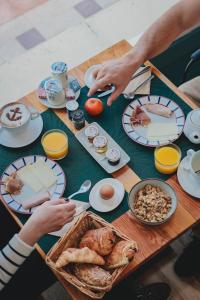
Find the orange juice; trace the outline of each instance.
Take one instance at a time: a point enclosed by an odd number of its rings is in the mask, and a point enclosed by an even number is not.
[[[64,158],[68,153],[68,140],[67,136],[64,131],[58,130],[50,130],[45,133],[42,138],[42,145],[45,152],[47,156],[55,160],[58,160]]]
[[[179,147],[173,144],[169,144],[171,145],[162,146],[155,149],[154,158],[155,156],[155,166],[157,170],[161,173],[165,174],[169,174],[174,173],[177,169],[180,162],[181,156],[181,151]]]

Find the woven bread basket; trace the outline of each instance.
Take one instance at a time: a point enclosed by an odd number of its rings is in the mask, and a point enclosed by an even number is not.
[[[123,266],[113,270],[110,272],[112,276],[111,284],[107,286],[103,287],[97,286],[92,286],[80,281],[73,273],[73,265],[60,268],[60,269],[56,268],[55,264],[58,258],[62,253],[66,249],[71,247],[78,248],[81,239],[86,232],[91,229],[95,229],[103,227],[107,227],[111,228],[117,237],[117,241],[124,240],[130,241],[130,239],[120,232],[112,225],[93,213],[89,212],[84,212],[79,218],[69,231],[54,245],[47,255],[46,260],[47,264],[63,278],[74,286],[82,292],[87,295],[94,299],[100,299],[104,296],[107,291],[111,290],[113,285],[116,281],[118,277],[123,271],[127,266]]]

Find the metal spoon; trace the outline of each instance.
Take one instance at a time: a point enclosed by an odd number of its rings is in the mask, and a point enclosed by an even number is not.
[[[87,181],[83,181],[85,182],[83,183],[78,191],[72,194],[68,197],[67,198],[66,200],[68,200],[72,199],[75,195],[87,192],[91,187],[91,181],[89,180],[85,180]]]
[[[124,94],[124,97],[127,99],[134,99],[135,95],[135,92],[144,85],[148,82],[152,80],[154,77],[154,75],[152,75],[149,77],[137,87],[136,86],[135,90],[130,93],[126,94]]]

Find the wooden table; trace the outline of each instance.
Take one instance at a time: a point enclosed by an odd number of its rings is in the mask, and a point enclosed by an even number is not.
[[[145,226],[139,223],[127,212],[114,221],[113,223],[119,230],[123,232],[131,238],[137,241],[139,247],[139,251],[134,260],[125,270],[118,280],[121,280],[131,273],[160,251],[175,239],[200,221],[200,202],[191,197],[182,190],[177,181],[176,175],[166,181],[173,186],[177,193],[179,201],[175,215],[167,223],[157,227],[151,227]],[[109,48],[80,65],[70,71],[70,74],[75,75],[79,80],[82,85],[84,85],[83,77],[85,72],[90,65],[101,63],[106,60],[120,57],[132,48],[127,41],[122,41]],[[129,192],[133,185],[139,181],[140,179],[134,171],[127,166],[112,175],[123,183],[127,192]],[[197,106],[173,84],[156,68],[149,62],[146,64],[152,66],[153,73],[157,76],[171,89],[189,105],[193,108]],[[59,281],[63,284],[72,299],[81,300],[91,299],[80,292],[61,278],[58,277]],[[32,92],[19,101],[31,104],[36,107],[39,111],[43,112],[47,109],[39,103],[35,92]],[[55,112],[59,118],[65,123],[72,132],[76,131],[67,117],[65,110],[59,110]],[[22,225],[16,215],[7,207],[7,208],[12,216],[21,227]],[[45,254],[38,245],[36,247],[41,256],[45,259]]]

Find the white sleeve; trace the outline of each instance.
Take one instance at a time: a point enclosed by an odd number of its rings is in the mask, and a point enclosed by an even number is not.
[[[20,239],[18,235],[16,234],[2,250],[0,250],[0,290],[2,290],[6,284],[11,278],[20,266],[31,253],[34,249],[35,248],[28,245]]]

